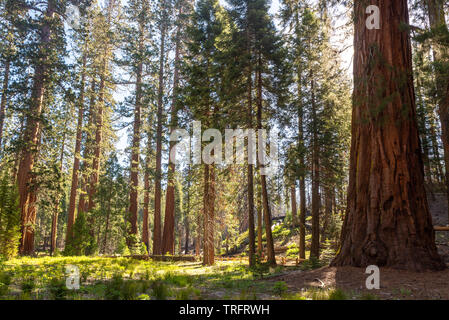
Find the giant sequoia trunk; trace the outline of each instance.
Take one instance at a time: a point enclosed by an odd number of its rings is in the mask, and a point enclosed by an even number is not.
[[[444,151],[445,173],[445,178],[447,193],[447,197],[449,202],[449,67],[444,59],[447,59],[448,52],[447,47],[438,43],[438,41],[434,41],[432,48],[434,57],[434,61],[437,65],[436,72],[436,84],[438,104],[439,106],[438,112],[440,117],[442,134],[442,139]],[[444,9],[444,4],[442,0],[427,0],[427,5],[430,25],[433,30],[443,31],[447,32],[448,28],[446,23]],[[449,205],[448,207],[448,219],[449,217]]]
[[[35,232],[34,227],[36,216],[36,211],[35,204],[37,200],[34,177],[32,173],[38,148],[40,125],[40,116],[42,111],[45,87],[48,76],[48,72],[49,68],[47,51],[50,45],[52,32],[51,26],[55,13],[55,5],[53,1],[49,1],[47,9],[40,33],[39,56],[38,62],[35,68],[30,106],[23,137],[24,147],[21,153],[17,178],[20,198],[21,220],[21,238],[19,248],[19,253],[25,255],[34,253],[34,236]]]
[[[376,0],[371,3],[380,7],[381,26],[379,30],[368,30],[365,25],[365,1],[355,1],[355,21],[354,97],[348,205],[342,232],[341,249],[331,265],[338,266],[349,265],[359,267],[374,265],[419,271],[428,270],[439,270],[445,267],[436,249],[431,216],[429,212],[424,185],[423,165],[417,127],[415,99],[412,75],[411,44],[405,25],[409,23],[407,0]]]

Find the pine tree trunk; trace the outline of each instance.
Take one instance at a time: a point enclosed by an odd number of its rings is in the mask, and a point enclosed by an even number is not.
[[[254,165],[248,163],[247,169],[247,185],[248,213],[248,221],[249,243],[249,252],[248,254],[250,267],[254,266],[256,262],[255,259],[255,236],[254,213]],[[252,81],[252,73],[251,62],[249,65],[247,84],[248,86],[247,90],[248,100],[248,128],[252,128],[253,124],[252,118],[253,116]],[[248,135],[248,147],[250,138]],[[248,161],[249,163],[249,150],[248,152]],[[249,42],[249,34],[247,37]]]
[[[56,250],[57,240],[57,225],[59,214],[61,197],[57,197],[55,205],[54,212],[52,218],[51,239],[50,250],[50,254],[52,257],[55,250]],[[60,165],[59,170],[60,168],[61,177],[63,174],[63,164],[65,147],[66,133],[67,132],[64,132],[61,149],[60,160]],[[63,127],[67,127],[68,117]]]
[[[138,216],[138,199],[139,177],[140,150],[141,130],[142,91],[143,61],[139,61],[136,74],[136,89],[133,132],[132,145],[131,165],[130,172],[130,180],[131,184],[130,189],[130,204],[129,208],[130,222],[130,235],[137,237],[138,233],[138,228],[137,224]],[[139,21],[139,53],[141,57],[143,56],[144,46],[144,21]],[[130,243],[127,245],[136,245]]]
[[[262,237],[263,238],[262,232],[263,228],[262,223],[263,219],[262,202],[262,198],[260,192],[258,192],[258,205],[257,210],[258,214],[257,219],[258,219],[257,224],[257,237],[258,241],[257,242],[258,246],[257,249],[257,253],[259,257],[259,259],[262,259],[263,249]]]
[[[72,178],[70,198],[69,202],[68,215],[66,237],[66,244],[72,236],[72,229],[76,219],[75,212],[76,201],[79,178],[80,160],[81,144],[83,127],[84,107],[84,95],[86,74],[87,56],[85,53],[83,57],[80,92],[78,112],[78,118],[74,156],[74,161],[72,173]]]
[[[175,238],[174,240],[175,217],[175,189],[174,185],[176,165],[175,164],[175,159],[170,159],[166,195],[165,217],[164,222],[164,229],[162,241],[163,253],[167,253],[174,254],[174,246]],[[179,25],[176,32],[174,70],[173,91],[173,96],[171,110],[171,119],[170,134],[177,128],[177,99],[179,83],[179,70],[181,43],[181,31]],[[178,25],[180,22],[180,18],[183,10],[179,9],[178,14]],[[170,153],[176,142],[170,142]]]
[[[81,170],[81,174],[82,178],[80,182],[81,186],[80,191],[78,207],[78,214],[87,211],[87,197],[89,189],[89,179],[88,170],[91,159],[91,155],[93,147],[93,141],[91,132],[94,121],[95,115],[95,97],[96,81],[94,75],[91,80],[90,96],[89,109],[89,115],[87,128],[86,135],[86,140],[83,155],[83,162]],[[73,222],[75,222],[76,216]]]
[[[162,247],[161,243],[162,239],[161,226],[161,198],[162,192],[161,187],[162,167],[161,169],[162,147],[163,112],[164,79],[165,44],[166,30],[165,21],[161,27],[160,63],[159,70],[159,78],[158,101],[157,115],[156,160],[155,195],[154,221],[153,244],[153,255],[162,255]]]
[[[355,1],[355,22],[354,96],[352,138],[347,212],[343,226],[340,252],[331,264],[335,266],[349,265],[359,267],[373,265],[418,271],[431,270],[443,270],[445,266],[437,252],[435,244],[435,236],[424,187],[424,177],[420,143],[418,134],[412,70],[411,48],[409,35],[403,25],[409,23],[407,0],[378,0],[371,3],[380,7],[381,26],[380,30],[368,30],[365,25],[366,7],[364,1]]]
[[[297,220],[297,211],[296,192],[296,188],[295,184],[293,184],[290,189],[291,197],[292,219],[292,223],[294,228],[298,225]]]
[[[215,251],[214,242],[214,215],[215,193],[215,172],[213,165],[204,164],[204,201],[203,205],[204,215],[204,224],[203,229],[204,229],[203,252],[203,265],[210,266],[214,264],[214,255]]]
[[[99,99],[95,114],[96,131],[95,132],[95,142],[93,159],[92,166],[92,172],[89,186],[87,211],[90,212],[95,206],[95,199],[97,190],[97,186],[99,179],[99,175],[101,156],[101,151],[103,139],[103,116],[105,104],[105,81],[107,65],[107,61],[103,61],[102,73],[100,78],[99,91]]]
[[[320,255],[320,191],[319,193],[320,185],[320,148],[318,138],[317,114],[315,98],[315,85],[313,72],[310,73],[311,85],[312,113],[313,128],[312,165],[312,234],[310,256],[319,259]]]
[[[266,235],[267,257],[267,263],[272,266],[276,266],[276,260],[274,248],[274,244],[271,227],[272,226],[271,209],[269,203],[268,191],[267,187],[266,176],[261,174],[262,201],[263,201],[264,218]],[[258,64],[258,73],[257,96],[257,125],[259,130],[263,129],[262,120],[262,110],[263,106],[262,87],[262,58],[259,53]],[[263,166],[260,162],[260,157],[258,157],[259,166],[262,170]],[[259,150],[263,156],[266,150]],[[261,147],[259,144],[259,148]]]
[[[150,195],[149,168],[149,157],[150,159],[149,153],[148,153],[146,161],[146,165],[144,177],[144,203],[143,214],[142,237],[142,241],[146,246],[148,253],[147,251],[148,255],[150,252],[150,246],[149,248],[150,243],[149,222],[149,211]]]
[[[5,68],[3,80],[3,85],[1,94],[0,111],[0,152],[2,149],[2,145],[3,131],[5,116],[7,100],[9,84],[10,67],[10,63],[11,64],[9,59],[7,59],[5,63]]]
[[[300,205],[299,226],[299,256],[301,259],[305,259],[305,245],[306,231],[305,227],[306,219],[306,201],[305,178],[305,162],[303,153],[304,147],[304,139],[303,116],[303,110],[301,102],[302,92],[301,76],[301,72],[302,71],[298,70],[298,74],[297,87],[300,106],[298,108],[298,137],[299,159],[299,165],[300,169],[299,180]]]
[[[439,108],[438,111],[441,123],[442,139],[444,152],[445,174],[445,178],[448,202],[449,204],[449,78],[449,74],[444,72],[444,68],[441,66],[436,69],[436,80],[437,96]],[[445,18],[444,5],[443,1],[439,0],[427,0],[427,6],[430,25],[432,29],[437,30],[443,29],[448,33],[448,29]],[[448,52],[447,48],[439,44],[435,40],[435,44],[432,47],[434,58],[434,62],[438,64],[447,63],[444,59]],[[448,207],[448,220],[449,218],[449,205]]]
[[[21,154],[21,159],[19,163],[18,176],[18,183],[21,213],[21,238],[19,248],[19,253],[23,255],[31,255],[34,251],[34,236],[35,232],[34,227],[36,215],[35,203],[37,199],[36,190],[32,190],[34,179],[32,173],[38,146],[40,127],[40,122],[39,118],[42,111],[45,87],[45,83],[48,76],[48,56],[44,53],[50,45],[52,32],[51,25],[55,12],[55,5],[53,1],[48,1],[48,5],[40,35],[39,54],[40,59],[35,68],[30,106],[25,128],[24,137],[24,147]]]

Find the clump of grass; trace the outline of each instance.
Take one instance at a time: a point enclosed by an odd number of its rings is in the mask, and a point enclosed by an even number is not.
[[[281,281],[277,282],[276,282],[273,288],[273,293],[279,296],[284,296],[288,289],[288,288],[285,282]]]
[[[310,257],[309,259],[305,261],[300,265],[300,269],[303,271],[307,271],[316,269],[320,268],[324,266],[324,263],[315,257]]]
[[[21,289],[25,295],[30,295],[35,288],[36,288],[36,284],[35,279],[33,276],[30,276],[23,278],[20,287],[21,285]]]
[[[155,281],[152,286],[152,293],[153,297],[157,300],[167,300],[170,294],[170,290],[169,289],[165,283],[161,281]]]
[[[105,292],[105,296],[106,300],[119,300],[121,295],[121,289],[124,281],[121,275],[119,274],[115,274],[112,279],[108,282],[106,284]]]
[[[164,279],[165,281],[177,286],[182,287],[186,287],[190,282],[187,276],[186,275],[182,275],[176,274],[172,272],[167,272],[164,277]]]
[[[339,289],[334,289],[336,290],[331,290],[328,294],[328,300],[347,300],[348,298],[348,296],[343,290]]]
[[[120,297],[124,300],[135,300],[138,295],[140,288],[141,287],[139,283],[135,281],[130,280],[128,281],[124,281],[123,285],[122,286],[121,293]]]
[[[176,293],[176,300],[192,300],[192,299],[196,300],[200,298],[201,296],[200,290],[196,289],[192,287],[186,287],[188,288],[178,290]]]
[[[50,295],[53,300],[66,300],[66,297],[69,292],[69,290],[67,289],[65,281],[61,279],[55,278],[53,278],[50,282],[48,286],[48,288]]]

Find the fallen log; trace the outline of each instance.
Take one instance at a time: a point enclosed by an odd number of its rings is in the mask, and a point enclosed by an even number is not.
[[[434,226],[434,230],[437,231],[449,231],[449,226]]]

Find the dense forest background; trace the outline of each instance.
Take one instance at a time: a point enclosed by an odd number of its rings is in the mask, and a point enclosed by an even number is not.
[[[155,255],[202,254],[204,264],[214,264],[214,256],[241,252],[244,241],[251,266],[262,260],[276,265],[272,223],[279,216],[299,235],[295,254],[301,259],[322,257],[324,249],[336,252],[347,205],[351,142],[352,93],[354,85],[351,75],[354,4],[350,1],[330,1],[284,0],[273,4],[266,0],[154,0],[56,1],[1,0],[0,5],[0,78],[1,82],[0,137],[0,253],[7,257],[45,253],[72,255],[150,254]],[[446,23],[449,2],[437,0],[409,0],[411,38],[417,121],[427,193],[446,193],[449,181],[448,68],[449,37]],[[201,121],[203,130],[247,128],[280,130],[279,149],[280,166],[273,176],[262,175],[264,163],[224,165],[183,163],[177,165],[169,162],[170,134],[177,128],[184,128],[193,135],[193,121]]]

